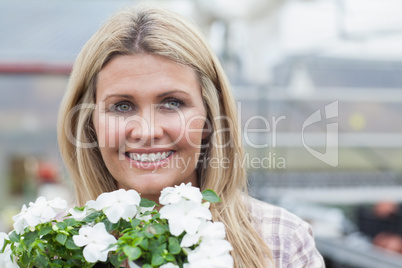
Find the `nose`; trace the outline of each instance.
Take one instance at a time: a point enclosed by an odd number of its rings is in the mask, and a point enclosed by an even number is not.
[[[163,127],[158,119],[157,114],[152,109],[148,109],[148,110],[131,117],[126,127],[126,134],[127,140],[133,143],[136,143],[137,146],[142,146],[146,145],[148,146],[152,144],[152,142],[163,137]]]

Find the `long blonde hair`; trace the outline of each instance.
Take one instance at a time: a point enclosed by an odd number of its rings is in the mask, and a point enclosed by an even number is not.
[[[204,152],[202,163],[197,168],[199,182],[201,189],[213,189],[223,200],[211,207],[214,220],[221,221],[226,225],[227,237],[235,249],[232,253],[236,267],[254,267],[259,268],[268,266],[267,260],[272,259],[269,248],[253,228],[245,196],[247,191],[246,171],[242,165],[243,157],[235,104],[228,81],[218,60],[197,29],[179,16],[169,11],[151,8],[141,9],[130,8],[119,12],[108,21],[87,43],[78,56],[73,68],[68,87],[60,109],[58,128],[58,135],[60,151],[74,184],[78,203],[82,206],[87,200],[94,199],[102,193],[117,190],[116,182],[105,166],[96,143],[96,134],[93,127],[92,116],[95,104],[97,75],[105,64],[116,55],[130,55],[142,53],[156,55],[193,68],[198,75],[207,112],[207,117],[212,127],[211,133],[204,143],[209,145]],[[211,159],[224,159],[231,164],[224,168],[213,168],[207,163]]]

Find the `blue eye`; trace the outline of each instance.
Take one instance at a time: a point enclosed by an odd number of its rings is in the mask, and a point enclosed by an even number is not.
[[[168,109],[176,109],[180,107],[183,103],[182,101],[175,99],[169,99],[171,100],[167,100],[162,106],[163,108]]]
[[[133,108],[131,104],[132,103],[123,102],[121,103],[119,103],[113,106],[112,110],[115,111],[123,113],[125,113],[129,112],[133,110]]]
[[[162,106],[163,109],[172,110],[178,109],[179,108],[184,105],[184,104],[185,103],[180,100],[173,98],[168,98],[170,99],[166,99],[161,106]]]

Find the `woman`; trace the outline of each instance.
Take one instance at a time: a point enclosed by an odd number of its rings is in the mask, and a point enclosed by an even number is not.
[[[59,144],[62,156],[74,182],[79,204],[83,205],[87,200],[94,199],[100,194],[121,188],[137,190],[144,197],[158,201],[160,191],[165,187],[189,182],[203,189],[214,189],[223,201],[211,207],[214,221],[221,221],[226,225],[227,237],[234,249],[232,253],[236,267],[323,267],[323,261],[315,247],[309,226],[298,218],[283,210],[255,200],[247,196],[246,174],[242,164],[243,153],[241,146],[234,102],[227,79],[217,59],[200,34],[191,24],[171,12],[155,9],[127,9],[116,14],[88,41],[75,62],[67,91],[62,103],[59,118]]]

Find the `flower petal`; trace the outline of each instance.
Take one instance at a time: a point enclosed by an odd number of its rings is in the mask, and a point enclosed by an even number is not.
[[[102,245],[90,244],[84,248],[83,253],[85,260],[90,263],[94,263],[98,261],[98,260],[104,261],[106,261],[106,259],[101,253],[101,252],[103,249]]]
[[[82,247],[88,244],[89,243],[89,239],[85,236],[79,235],[74,235],[73,238],[74,243],[79,247]]]
[[[183,228],[186,232],[186,233],[194,235],[196,233],[198,229],[201,224],[201,220],[197,218],[189,217],[184,217],[182,221],[182,224]]]
[[[171,234],[175,236],[179,236],[184,230],[184,229],[181,223],[181,219],[176,219],[178,218],[169,220],[169,230]]]
[[[109,221],[113,223],[117,223],[120,219],[121,218],[125,211],[123,207],[121,206],[111,206],[113,207],[106,208],[103,210],[105,214],[109,220]]]
[[[180,244],[181,247],[190,247],[198,243],[200,238],[200,235],[198,234],[193,234],[193,235],[186,233],[188,234],[185,234]]]
[[[67,208],[67,201],[59,197],[56,198],[52,200],[51,200],[49,205],[54,208],[59,209],[63,209]]]

